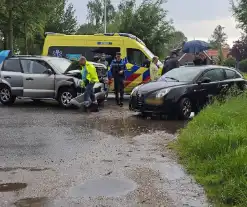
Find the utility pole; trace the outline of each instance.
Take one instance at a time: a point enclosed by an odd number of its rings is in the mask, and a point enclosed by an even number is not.
[[[106,9],[106,0],[104,0],[104,33],[106,33],[107,26],[106,23],[107,25],[106,16],[106,12],[107,14]]]

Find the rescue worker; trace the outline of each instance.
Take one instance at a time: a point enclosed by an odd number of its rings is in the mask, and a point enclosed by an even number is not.
[[[124,72],[126,70],[126,66],[124,62],[121,58],[121,54],[122,53],[118,52],[116,53],[116,57],[112,62],[110,66],[110,70],[114,79],[114,90],[115,94],[116,104],[122,107],[123,106],[124,90],[124,81],[125,77]],[[120,100],[119,97],[119,92],[120,94]]]
[[[81,77],[82,75],[81,87],[85,87],[84,98],[84,103],[86,108],[88,108],[92,105],[90,104],[94,104],[97,112],[98,110],[98,105],[94,92],[93,88],[95,83],[99,82],[98,75],[96,69],[94,65],[89,63],[84,56],[82,56],[79,61],[79,63],[81,67]]]
[[[158,72],[159,72],[159,68],[157,64],[158,62],[158,57],[156,56],[155,55],[152,59],[152,61],[150,65],[150,77],[151,81],[157,81],[159,77]]]

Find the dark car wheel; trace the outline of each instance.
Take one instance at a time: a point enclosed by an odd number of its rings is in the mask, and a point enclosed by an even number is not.
[[[4,86],[0,88],[0,102],[4,105],[11,105],[15,102],[16,98],[14,95],[13,97],[10,89],[8,86]]]
[[[71,107],[71,103],[70,103],[72,99],[76,97],[76,92],[73,88],[65,87],[59,90],[58,98],[58,101],[60,105],[61,106],[65,108],[67,108]]]
[[[179,101],[178,108],[178,115],[180,119],[185,120],[189,119],[190,116],[192,111],[192,103],[189,98],[185,98],[187,97],[183,98]]]

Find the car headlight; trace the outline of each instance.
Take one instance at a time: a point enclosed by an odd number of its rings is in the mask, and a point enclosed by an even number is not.
[[[142,85],[139,85],[135,87],[132,91],[130,95],[132,96],[135,92],[136,94],[136,92],[140,87]]]
[[[168,94],[170,90],[171,89],[164,89],[160,90],[156,95],[156,98],[161,98]]]

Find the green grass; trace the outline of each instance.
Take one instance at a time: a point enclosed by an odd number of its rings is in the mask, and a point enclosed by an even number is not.
[[[246,93],[236,97],[228,99],[223,105],[217,102],[209,106],[191,121],[186,128],[181,131],[177,141],[173,146],[177,151],[181,162],[186,168],[195,178],[197,182],[203,185],[207,193],[209,199],[213,201],[218,206],[226,206],[247,207],[247,95]]]

